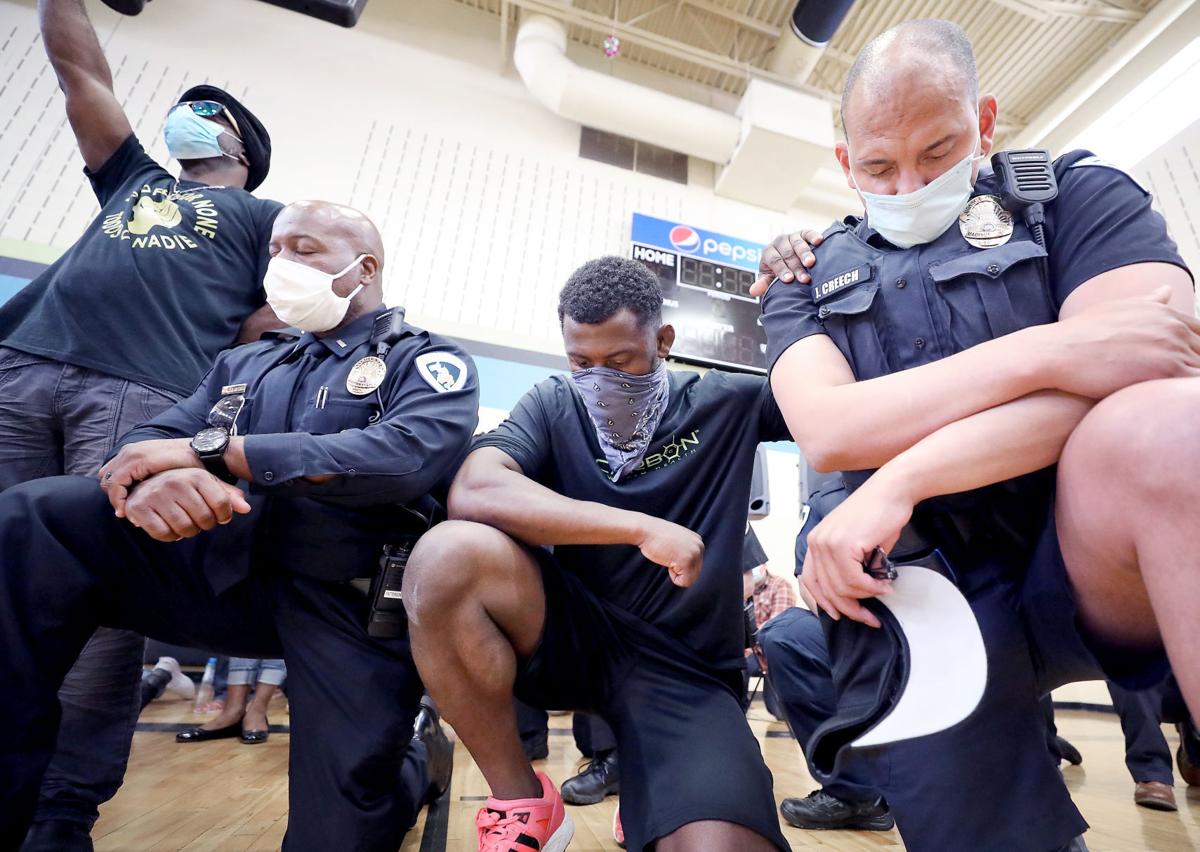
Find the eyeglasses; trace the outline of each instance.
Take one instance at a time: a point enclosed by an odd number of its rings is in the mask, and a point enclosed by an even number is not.
[[[897,569],[888,556],[880,547],[875,547],[863,563],[864,571],[873,578],[881,580],[895,580],[898,576]]]
[[[222,103],[212,100],[197,100],[199,101],[181,102],[176,106],[188,106],[197,115],[204,118],[209,118],[219,115],[224,115],[233,127],[236,136],[241,141],[240,129],[231,112]]]

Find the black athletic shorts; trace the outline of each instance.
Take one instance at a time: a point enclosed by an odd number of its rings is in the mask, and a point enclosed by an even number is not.
[[[539,647],[520,665],[514,693],[524,702],[543,709],[583,711],[600,715],[616,733],[621,788],[620,813],[628,850],[642,850],[689,822],[714,819],[743,825],[766,837],[780,849],[790,849],[780,830],[770,774],[740,704],[741,670],[712,669],[679,641],[596,597],[573,573],[560,568],[550,552],[532,551],[541,566],[547,614]]]

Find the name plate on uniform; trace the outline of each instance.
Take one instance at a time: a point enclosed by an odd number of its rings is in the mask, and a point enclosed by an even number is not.
[[[871,279],[873,275],[873,269],[868,263],[853,269],[839,274],[813,285],[813,300],[818,302],[835,295],[845,289]]]

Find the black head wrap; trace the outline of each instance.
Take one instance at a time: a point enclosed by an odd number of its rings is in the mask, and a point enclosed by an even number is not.
[[[245,190],[252,191],[258,187],[266,177],[269,170],[271,151],[271,141],[269,135],[260,120],[239,101],[227,92],[217,87],[209,85],[198,85],[187,90],[179,97],[179,102],[207,100],[215,101],[225,106],[234,118],[244,145],[248,163],[248,176]]]

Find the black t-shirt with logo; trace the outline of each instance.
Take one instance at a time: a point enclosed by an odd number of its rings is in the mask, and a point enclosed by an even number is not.
[[[614,484],[583,400],[567,376],[554,376],[538,384],[517,403],[506,422],[477,440],[475,447],[494,446],[516,460],[524,474],[564,496],[640,512],[676,523],[699,534],[707,545],[700,579],[688,590],[673,586],[665,569],[647,561],[632,545],[564,545],[553,548],[559,565],[580,577],[588,588],[609,605],[678,639],[704,661],[721,668],[740,666],[743,654],[742,578],[743,550],[755,453],[759,442],[791,439],[764,377],[710,371],[704,374],[670,371],[669,403],[641,465]]]
[[[135,136],[130,135],[100,169],[88,175],[102,209],[77,242],[51,266],[0,308],[0,342],[16,349],[182,393],[192,390],[221,350],[233,344],[243,319],[265,302],[262,287],[270,230],[281,203],[254,197],[241,188],[209,186],[177,179],[147,155]]]

